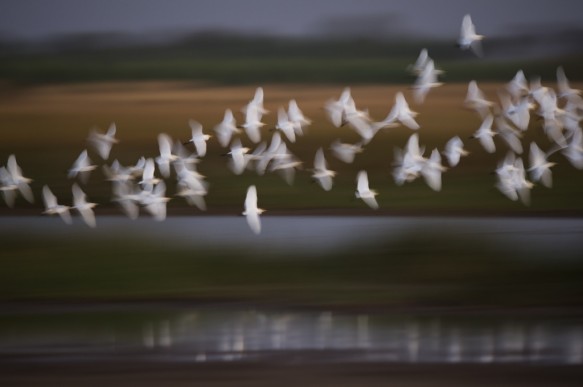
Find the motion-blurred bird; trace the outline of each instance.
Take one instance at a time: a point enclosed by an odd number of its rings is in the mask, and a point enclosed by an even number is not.
[[[265,210],[257,207],[257,192],[256,187],[253,185],[248,188],[246,198],[244,204],[244,211],[242,214],[246,216],[247,223],[251,229],[255,234],[259,234],[261,231],[261,225],[259,217]]]
[[[42,194],[45,207],[44,213],[49,215],[53,215],[55,214],[59,215],[66,224],[72,224],[72,219],[69,210],[70,210],[70,206],[62,205],[58,204],[56,196],[52,192],[49,187],[45,185],[42,189]]]
[[[203,158],[206,154],[207,148],[207,142],[211,137],[211,135],[203,134],[203,129],[202,125],[198,122],[194,120],[189,120],[189,125],[191,129],[191,139],[185,144],[191,143],[195,146],[197,157]]]
[[[222,122],[221,122],[214,127],[214,130],[217,136],[218,141],[222,147],[227,147],[231,141],[232,135],[242,132],[238,127],[237,129],[236,121],[231,110],[232,109],[226,109],[224,115]]]
[[[374,190],[370,190],[369,185],[367,171],[362,170],[357,173],[357,190],[355,194],[356,198],[362,199],[367,205],[373,209],[378,209],[378,204],[375,198],[375,196],[379,194]]]
[[[492,131],[493,117],[492,115],[488,115],[483,121],[479,129],[475,132],[471,138],[475,138],[478,139],[484,148],[488,153],[494,153],[496,149],[494,144],[493,137],[496,133]]]
[[[97,132],[94,128],[90,133],[88,140],[100,157],[104,160],[108,160],[113,144],[120,142],[115,138],[116,130],[116,124],[112,123],[105,134]]]
[[[484,35],[479,35],[476,33],[475,26],[473,23],[470,15],[466,14],[463,19],[460,34],[458,41],[458,45],[461,49],[466,50],[471,49],[479,57],[483,56],[481,45],[481,41],[484,39]]]
[[[77,176],[79,176],[82,183],[86,184],[89,177],[90,172],[98,167],[91,164],[91,160],[88,156],[87,150],[83,150],[75,161],[73,165],[68,172],[68,178],[74,178]]]
[[[470,153],[464,149],[464,145],[462,141],[459,136],[455,136],[446,143],[444,152],[443,153],[447,159],[448,163],[451,167],[455,166],[459,163],[461,156],[466,156]]]
[[[314,163],[314,167],[312,175],[312,178],[319,183],[322,188],[326,191],[331,190],[333,183],[333,179],[336,174],[336,172],[328,169],[327,165],[322,148],[319,148],[315,155]]]
[[[93,208],[98,204],[94,203],[87,202],[86,195],[75,182],[72,187],[73,201],[73,206],[72,208],[78,211],[84,221],[88,226],[93,228],[96,227],[96,222],[94,213]]]

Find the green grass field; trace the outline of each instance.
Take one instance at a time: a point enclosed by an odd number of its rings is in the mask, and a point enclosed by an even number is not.
[[[437,232],[406,235],[394,242],[356,249],[347,249],[341,253],[318,255],[286,253],[256,256],[232,246],[209,250],[165,245],[160,241],[146,241],[121,236],[106,238],[81,238],[66,242],[35,236],[3,235],[0,239],[2,246],[0,280],[0,301],[87,301],[154,300],[239,301],[283,304],[376,307],[471,307],[580,307],[583,296],[583,287],[580,280],[583,266],[579,260],[528,259],[491,246],[486,241],[473,238],[460,239],[453,234]]]

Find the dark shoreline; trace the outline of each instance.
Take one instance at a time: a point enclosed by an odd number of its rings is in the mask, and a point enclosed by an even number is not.
[[[275,386],[333,386],[337,387],[360,386],[376,387],[407,386],[415,387],[436,386],[482,386],[534,387],[541,386],[580,386],[583,379],[583,366],[498,365],[486,364],[482,365],[458,364],[453,365],[361,363],[329,364],[294,364],[293,359],[283,364],[276,361],[233,363],[186,363],[178,364],[158,362],[142,362],[129,360],[122,362],[97,362],[54,364],[7,364],[0,362],[0,386],[106,386],[110,387],[123,386]]]

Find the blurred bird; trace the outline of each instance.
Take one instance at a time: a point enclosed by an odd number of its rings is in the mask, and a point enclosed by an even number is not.
[[[523,71],[519,70],[510,82],[506,86],[507,91],[511,94],[512,99],[517,100],[530,94],[530,90],[528,84]]]
[[[471,49],[477,56],[482,57],[483,55],[481,45],[481,41],[485,36],[476,34],[475,26],[473,23],[469,14],[466,14],[463,19],[460,34],[458,41],[458,45],[461,49],[466,50]]]
[[[91,165],[91,160],[88,156],[87,150],[83,150],[75,161],[73,165],[69,170],[68,175],[69,178],[74,178],[77,176],[79,176],[82,183],[86,184],[89,177],[90,172],[98,167],[95,165]]]
[[[88,140],[88,142],[92,145],[94,149],[103,160],[108,160],[110,152],[113,144],[120,142],[115,138],[116,130],[116,124],[112,123],[105,134],[100,133],[93,129],[90,133]]]
[[[229,165],[231,170],[234,174],[239,175],[243,173],[245,169],[247,160],[244,156],[250,149],[246,147],[243,147],[239,139],[236,139],[231,146],[230,150],[231,151],[227,154],[231,156],[230,164]]]
[[[531,141],[530,148],[529,159],[529,163],[530,167],[527,169],[530,173],[531,179],[535,182],[541,181],[544,186],[551,188],[552,186],[552,176],[550,168],[557,164],[547,160],[548,155],[543,152],[537,145],[537,144]]]
[[[218,141],[222,147],[227,147],[231,141],[232,135],[242,132],[237,127],[236,122],[232,112],[230,109],[226,109],[224,115],[223,121],[215,126],[214,130],[217,136]]]
[[[192,143],[195,147],[197,156],[202,158],[206,155],[207,147],[207,142],[211,137],[211,135],[203,134],[203,129],[202,125],[198,122],[194,120],[189,120],[189,125],[191,129],[192,134],[191,139],[184,144]]]
[[[160,183],[160,179],[154,177],[155,169],[154,159],[148,158],[145,163],[142,175],[142,179],[138,182],[140,183],[144,189],[149,190],[156,184]]]
[[[84,221],[88,226],[93,228],[96,227],[96,222],[94,213],[93,208],[98,204],[86,202],[86,195],[75,182],[72,187],[73,201],[73,208],[78,211]]]
[[[246,198],[244,204],[244,211],[242,214],[246,216],[247,223],[251,229],[255,234],[259,234],[261,231],[261,225],[259,217],[265,210],[257,207],[257,192],[256,187],[253,185],[248,188]]]
[[[346,124],[346,111],[348,104],[352,101],[351,92],[350,88],[346,87],[343,91],[340,96],[338,100],[328,100],[325,105],[325,110],[329,119],[334,126],[340,127]]]
[[[160,154],[155,160],[158,165],[159,170],[163,177],[168,178],[170,175],[170,163],[178,159],[178,157],[172,153],[172,139],[166,133],[162,133],[158,135],[158,141]]]
[[[167,203],[171,198],[165,197],[166,187],[164,181],[160,181],[152,190],[145,190],[141,192],[140,197],[140,202],[144,207],[145,210],[151,214],[153,218],[157,221],[163,221],[166,217],[167,210],[166,207]]]
[[[462,141],[459,136],[455,136],[446,143],[444,152],[443,153],[446,157],[450,166],[456,166],[459,162],[459,161],[462,156],[466,156],[470,153],[464,149],[464,145]]]
[[[15,155],[11,154],[8,158],[6,168],[10,180],[12,185],[15,185],[21,195],[30,203],[34,203],[34,196],[29,184],[34,180],[27,177],[23,176],[22,170],[18,164]]]
[[[278,110],[278,120],[275,129],[281,131],[287,138],[290,142],[294,143],[296,139],[295,135],[296,133],[294,123],[290,120],[288,115],[284,108],[280,107]]]
[[[360,153],[364,150],[362,142],[359,142],[355,144],[341,143],[337,138],[330,146],[330,148],[335,157],[342,161],[346,163],[353,163],[356,153]]]
[[[494,144],[493,137],[496,133],[492,131],[493,115],[488,115],[483,121],[480,127],[471,137],[478,139],[484,148],[488,153],[494,153],[496,149]]]
[[[330,191],[332,187],[333,183],[333,178],[336,174],[336,172],[328,169],[322,148],[319,148],[315,155],[314,163],[314,167],[312,175],[312,178],[319,183],[322,188],[326,191]]]
[[[434,149],[429,157],[422,166],[421,173],[426,183],[429,187],[435,191],[440,191],[442,186],[442,180],[441,175],[446,169],[441,163],[441,156],[438,149]]]
[[[443,83],[438,81],[437,76],[444,71],[435,69],[434,62],[432,59],[429,59],[424,67],[421,71],[413,86],[414,97],[417,103],[420,104],[424,102],[426,96],[431,89],[443,85]]]
[[[66,224],[72,224],[72,219],[69,211],[70,207],[69,206],[61,205],[57,203],[57,199],[48,186],[44,185],[42,189],[42,193],[45,209],[44,214],[52,215],[56,214],[59,215]]]
[[[289,120],[293,125],[295,133],[301,137],[304,133],[304,129],[313,122],[305,116],[298,106],[297,102],[293,99],[289,101],[288,108],[288,114]]]
[[[582,101],[581,100],[580,96],[581,94],[581,90],[571,88],[562,66],[559,66],[556,71],[558,92],[558,97],[570,100],[574,99],[578,102]]]
[[[464,104],[467,107],[476,111],[483,119],[490,112],[490,108],[495,105],[494,103],[486,99],[482,91],[478,87],[476,81],[472,80],[468,86],[468,90]]]
[[[2,192],[6,205],[11,208],[13,207],[16,199],[18,187],[14,181],[5,167],[0,167],[0,191]]]
[[[429,57],[427,49],[423,48],[420,52],[419,56],[414,64],[408,66],[407,69],[411,74],[415,75],[419,75],[426,66],[427,62],[432,58]]]
[[[394,126],[395,121],[398,121],[402,124],[413,130],[416,130],[420,128],[419,124],[414,120],[418,113],[411,110],[408,105],[402,92],[398,92],[395,97],[395,104],[387,116],[383,121],[377,122],[372,125],[375,129],[382,128]]]
[[[261,122],[261,118],[260,107],[252,101],[246,106],[245,111],[245,122],[242,126],[244,129],[249,139],[254,143],[258,143],[261,139],[261,135],[260,130],[266,123]]]
[[[370,190],[369,185],[367,172],[362,170],[357,173],[357,190],[355,194],[356,198],[362,199],[367,205],[373,209],[378,209],[378,204],[375,198],[375,196],[379,194],[374,190]]]

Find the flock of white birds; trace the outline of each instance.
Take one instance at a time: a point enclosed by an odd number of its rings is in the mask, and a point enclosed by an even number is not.
[[[528,82],[521,70],[506,86],[498,103],[487,100],[475,81],[470,81],[464,105],[480,114],[483,122],[472,137],[479,140],[486,152],[493,153],[497,150],[493,138],[496,134],[507,144],[509,151],[496,170],[498,189],[510,199],[528,204],[533,183],[540,182],[548,188],[552,185],[551,167],[556,163],[548,161],[549,156],[559,151],[578,169],[583,169],[583,133],[579,123],[583,117],[583,101],[578,90],[571,88],[563,70],[559,68],[557,72],[558,91],[542,85],[538,78]],[[166,218],[166,179],[171,177],[173,168],[177,183],[177,195],[201,210],[206,210],[205,198],[209,188],[204,176],[197,172],[196,164],[205,156],[210,135],[204,134],[202,124],[191,120],[192,137],[186,143],[174,142],[166,133],[158,136],[160,155],[155,158],[141,158],[134,166],[123,166],[116,160],[102,166],[105,175],[112,183],[113,199],[131,219],[137,219],[141,206],[158,221]],[[251,168],[261,176],[267,171],[280,173],[288,183],[292,184],[296,170],[303,164],[287,147],[287,142],[294,143],[311,123],[292,98],[287,109],[279,108],[275,127],[269,143],[262,141],[263,115],[268,113],[263,104],[263,89],[258,87],[253,98],[243,109],[244,123],[238,126],[231,110],[227,109],[221,122],[213,128],[220,146],[228,149],[229,167],[233,173],[239,175]],[[395,103],[385,119],[376,122],[365,110],[358,110],[349,88],[345,88],[337,100],[326,101],[325,110],[330,121],[336,127],[347,126],[356,131],[362,140],[353,145],[336,140],[329,146],[333,156],[346,163],[352,163],[357,153],[362,152],[379,131],[403,125],[416,132],[420,127],[415,118],[417,113],[411,110],[402,92],[396,94]],[[442,152],[434,148],[428,157],[424,156],[424,147],[420,145],[418,135],[413,133],[404,148],[395,150],[393,176],[398,186],[422,177],[430,188],[437,191],[441,190],[441,175],[446,169],[441,159],[443,153],[450,168],[458,165],[461,157],[468,154],[461,139],[457,136],[450,139]],[[72,185],[73,206],[61,205],[48,186],[41,188],[46,214],[58,214],[67,224],[72,222],[70,209],[76,210],[88,226],[95,227],[94,203],[89,202],[78,183]],[[24,177],[14,155],[10,155],[6,166],[0,167],[0,189],[8,206],[12,207],[19,192],[29,203],[34,201],[29,178]],[[430,90],[443,84],[437,80],[442,72],[436,68],[426,49],[422,49],[417,61],[407,69],[417,77],[413,86],[415,102],[422,103]],[[525,167],[521,156],[523,149],[520,137],[529,127],[532,110],[541,118],[543,130],[554,145],[545,152],[532,141],[529,151],[529,167]],[[88,140],[90,149],[106,162],[116,139],[116,127],[113,123],[105,133],[91,131]],[[319,148],[315,155],[311,177],[326,191],[331,190],[336,172],[328,169],[323,149]],[[253,185],[248,188],[243,212],[252,231],[257,234],[261,232],[260,214],[265,211],[257,206],[257,188]],[[461,49],[472,50],[479,56],[483,55],[480,45],[483,36],[476,34],[470,15],[465,15],[458,44]],[[96,168],[85,149],[69,170],[68,177],[85,184],[91,172]],[[361,169],[356,176],[356,197],[362,199],[370,208],[377,209],[376,192],[369,188],[367,172]],[[240,137],[243,132],[256,147],[252,150],[243,146]],[[195,148],[194,153],[187,150],[191,146]],[[156,166],[161,177],[156,177]]]

